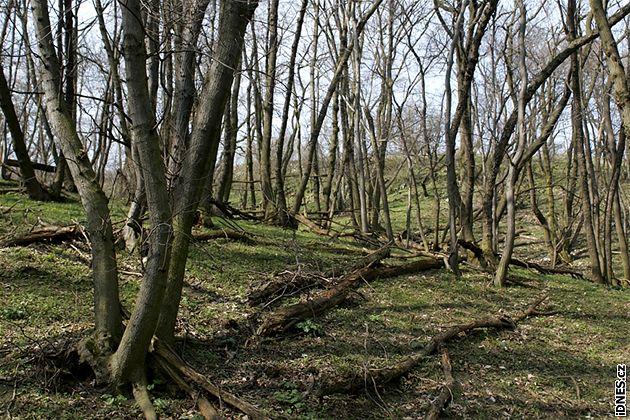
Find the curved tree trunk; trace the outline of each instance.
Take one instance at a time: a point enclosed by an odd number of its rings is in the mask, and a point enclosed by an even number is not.
[[[61,93],[59,65],[53,42],[47,2],[43,0],[33,0],[32,7],[40,50],[42,65],[40,69],[42,85],[45,95],[47,117],[54,135],[65,155],[69,157],[68,164],[75,181],[87,218],[87,228],[92,246],[96,337],[100,344],[105,347],[112,345],[119,339],[122,333],[122,321],[119,311],[111,308],[119,308],[116,257],[114,247],[114,239],[107,198],[96,181],[96,176],[74,126],[70,112]]]

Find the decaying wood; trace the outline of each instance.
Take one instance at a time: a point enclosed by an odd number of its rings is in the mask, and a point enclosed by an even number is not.
[[[585,276],[580,272],[566,268],[559,268],[544,266],[537,263],[524,261],[513,257],[510,260],[510,264],[516,266],[534,270],[542,274],[552,274],[569,275],[575,278],[586,280]],[[473,253],[477,259],[484,260],[485,258],[483,251],[476,244],[459,239],[458,241],[459,245]]]
[[[300,214],[293,214],[294,219],[306,227],[312,232],[319,235],[324,236],[332,236],[330,237],[336,236],[334,231],[320,227],[315,223],[306,217]]]
[[[434,336],[424,348],[394,364],[380,369],[369,369],[360,375],[347,376],[323,379],[315,393],[320,396],[338,393],[354,393],[364,388],[367,384],[381,386],[398,379],[406,374],[422,362],[426,357],[435,353],[439,347],[460,334],[483,328],[508,329],[514,329],[517,323],[530,316],[537,315],[536,309],[548,296],[543,295],[529,305],[525,311],[518,313],[512,317],[506,316],[491,317],[479,319],[468,323],[456,325]]]
[[[267,336],[287,331],[301,321],[319,315],[343,302],[351,292],[363,282],[378,278],[387,278],[406,274],[410,274],[431,269],[444,267],[444,260],[424,259],[403,265],[387,267],[365,267],[355,271],[343,277],[337,285],[316,295],[307,301],[281,308],[277,311],[266,314],[256,332],[260,336]]]
[[[441,388],[439,395],[432,403],[431,408],[425,418],[427,420],[437,420],[440,414],[448,405],[453,399],[455,391],[458,386],[452,373],[452,367],[451,362],[447,348],[444,346],[440,346],[441,363],[445,377],[445,381]]]
[[[291,296],[299,292],[317,287],[328,287],[339,282],[338,277],[343,274],[350,273],[357,270],[375,265],[385,258],[389,257],[390,253],[390,246],[385,246],[365,256],[346,268],[343,267],[331,270],[323,274],[285,271],[277,274],[273,279],[262,286],[254,290],[249,294],[248,299],[249,303],[253,305],[259,304],[264,302],[275,301],[282,296]]]
[[[32,162],[32,165],[33,169],[42,171],[50,173],[55,173],[56,171],[56,167],[51,165],[44,164],[35,162]],[[20,167],[19,161],[18,160],[10,159],[5,159],[4,161],[4,165],[12,167]]]
[[[552,274],[569,275],[575,278],[586,280],[586,277],[581,273],[577,271],[566,268],[560,268],[544,266],[533,262],[529,262],[520,260],[512,257],[509,264],[529,269],[533,269],[542,274]]]
[[[80,238],[82,234],[82,229],[80,225],[76,224],[73,225],[60,227],[56,226],[49,226],[35,229],[23,235],[3,241],[0,245],[4,247],[24,246],[35,243],[43,242],[52,243],[59,243]]]
[[[197,241],[204,241],[218,239],[230,239],[243,242],[245,243],[252,244],[255,242],[250,236],[245,233],[240,232],[230,229],[221,229],[217,230],[202,232],[193,233],[193,239]]]
[[[176,353],[165,343],[154,337],[152,343],[151,353],[157,360],[161,367],[166,366],[179,375],[185,380],[191,381],[197,386],[224,403],[240,411],[248,416],[252,419],[265,419],[270,417],[251,404],[220,388],[190,366]],[[204,409],[208,408],[204,404]]]
[[[299,270],[295,272],[289,271],[283,271],[274,275],[273,279],[267,282],[263,285],[251,291],[248,296],[248,301],[250,305],[257,305],[266,302],[266,306],[278,300],[282,297],[292,296],[305,290],[309,290],[318,287],[327,287],[333,283],[335,279],[320,274],[305,272]]]

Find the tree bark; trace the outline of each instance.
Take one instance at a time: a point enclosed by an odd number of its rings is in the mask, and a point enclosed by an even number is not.
[[[46,101],[46,113],[55,138],[65,155],[69,157],[68,164],[75,181],[87,219],[86,227],[89,234],[92,247],[96,338],[102,350],[106,351],[122,336],[122,321],[119,311],[110,308],[119,308],[116,256],[114,248],[114,239],[107,198],[98,184],[84,146],[78,136],[68,107],[62,95],[59,65],[53,41],[47,2],[43,0],[34,0],[31,4],[35,22],[42,63],[40,68],[42,85]]]
[[[243,43],[244,33],[258,3],[231,0],[222,3],[218,31],[219,35],[215,47],[214,58],[205,77],[205,83],[199,98],[199,107],[192,124],[193,128],[190,147],[183,163],[181,176],[176,183],[176,197],[173,216],[173,228],[174,232],[173,247],[166,291],[166,298],[163,302],[157,331],[159,336],[167,341],[172,341],[180,301],[184,275],[190,240],[190,234],[201,195],[201,186],[207,175],[212,160],[216,158],[216,149],[218,143],[223,113],[230,91],[235,69],[239,61]]]

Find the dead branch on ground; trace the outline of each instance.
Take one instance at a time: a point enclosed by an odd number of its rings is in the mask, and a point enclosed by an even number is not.
[[[426,420],[437,420],[442,411],[444,410],[453,399],[455,393],[459,386],[452,373],[452,366],[448,351],[445,346],[440,346],[441,362],[445,378],[445,382],[441,387],[438,397],[432,402],[431,407],[426,417]]]
[[[292,296],[300,292],[317,287],[329,287],[339,282],[338,277],[345,273],[350,273],[366,267],[375,266],[383,259],[389,257],[390,253],[390,246],[385,246],[363,257],[348,267],[344,267],[333,269],[323,274],[311,273],[305,273],[300,270],[296,272],[286,271],[277,274],[275,278],[250,293],[248,300],[250,304],[254,305],[267,301],[267,307],[272,300],[273,303],[283,296]]]
[[[154,336],[151,353],[158,361],[161,366],[167,365],[169,369],[173,370],[179,374],[182,379],[190,381],[219,400],[240,411],[248,416],[252,419],[264,419],[269,418],[269,416],[251,404],[220,388],[190,366],[174,351],[165,343]]]
[[[82,227],[78,224],[60,227],[58,226],[48,226],[31,230],[30,232],[20,236],[5,240],[0,245],[4,247],[26,246],[35,243],[39,243],[43,242],[48,243],[58,243],[78,239],[82,237]]]
[[[267,336],[285,332],[301,321],[317,316],[338,305],[344,301],[352,291],[359,287],[364,281],[368,281],[378,278],[387,278],[407,274],[411,274],[430,269],[440,268],[444,266],[443,260],[425,259],[403,265],[383,267],[374,267],[368,266],[352,272],[342,278],[337,285],[316,295],[307,301],[284,307],[263,316],[262,322],[255,333],[259,336]]]
[[[230,239],[243,242],[249,244],[254,244],[255,242],[248,234],[240,232],[230,229],[219,229],[214,231],[199,232],[193,233],[193,239],[197,241],[205,241],[217,239]]]
[[[542,274],[552,274],[569,275],[575,278],[586,280],[586,277],[580,272],[566,268],[560,268],[544,266],[538,263],[525,261],[512,257],[510,261],[511,265],[534,270]],[[481,261],[485,260],[484,251],[475,244],[471,242],[462,240],[458,240],[459,245],[473,253],[477,259]]]
[[[477,329],[486,328],[493,328],[498,330],[507,329],[513,330],[519,322],[530,316],[540,315],[535,309],[549,296],[545,294],[538,298],[523,311],[512,316],[502,316],[483,318],[464,324],[455,325],[434,336],[424,348],[392,365],[377,369],[369,369],[362,375],[356,375],[323,379],[316,392],[320,396],[338,393],[345,393],[352,394],[363,388],[368,384],[372,384],[376,386],[382,386],[403,376],[420,364],[424,359],[438,350],[439,346],[444,345],[453,338]]]

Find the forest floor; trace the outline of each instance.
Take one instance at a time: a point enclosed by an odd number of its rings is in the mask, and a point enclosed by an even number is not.
[[[188,265],[177,333],[182,337],[178,345],[184,359],[216,384],[277,417],[308,419],[344,418],[381,419],[422,419],[445,382],[439,356],[431,356],[399,381],[375,389],[368,381],[358,395],[335,394],[318,398],[313,391],[321,378],[350,374],[362,377],[368,368],[388,366],[425,345],[433,336],[450,326],[480,318],[518,312],[543,293],[550,295],[542,308],[555,314],[524,319],[515,330],[478,330],[448,342],[454,377],[460,386],[443,415],[458,418],[604,418],[612,416],[617,363],[630,363],[628,328],[630,324],[630,292],[600,286],[566,276],[547,276],[521,269],[510,270],[511,286],[501,290],[489,286],[490,276],[465,265],[462,279],[456,279],[444,269],[367,282],[341,306],[304,323],[282,336],[252,339],[253,328],[262,312],[306,297],[285,297],[265,307],[248,304],[248,292],[278,275],[290,278],[300,273],[321,273],[351,264],[369,251],[353,240],[324,238],[302,230],[296,232],[238,220],[238,226],[252,235],[252,244],[223,239],[194,243]],[[50,355],[88,334],[92,325],[92,284],[83,243],[69,243],[0,248],[0,417],[40,419],[139,418],[141,413],[129,395],[112,395],[94,387],[87,371],[62,364]],[[17,193],[0,194],[0,240],[28,231],[37,223],[65,225],[84,220],[79,203],[45,204],[32,202]],[[161,418],[198,419],[194,401],[155,376],[149,388]],[[130,308],[139,284],[140,260],[124,254],[119,260],[121,293],[126,307]],[[211,399],[226,418],[243,418],[241,414]],[[520,257],[532,258],[532,251],[519,246]],[[124,220],[122,206],[114,214],[114,221]]]

